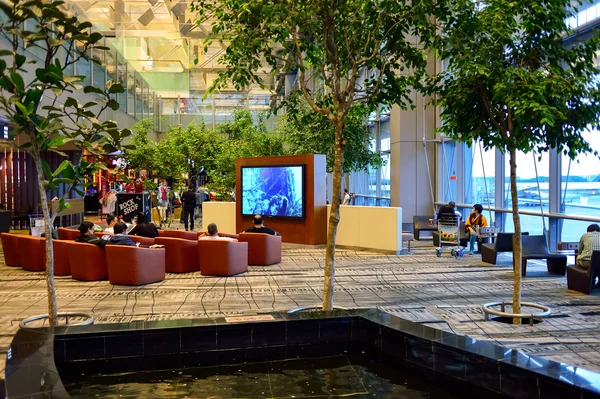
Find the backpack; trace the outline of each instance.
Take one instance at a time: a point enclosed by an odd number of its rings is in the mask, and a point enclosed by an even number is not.
[[[167,198],[166,189],[163,187],[160,188],[161,194],[161,198],[163,201],[167,200]]]

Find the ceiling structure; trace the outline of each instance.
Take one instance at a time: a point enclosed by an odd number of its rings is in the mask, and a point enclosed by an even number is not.
[[[215,40],[205,54],[203,42],[210,30],[210,21],[201,25],[195,23],[196,15],[191,10],[191,1],[160,0],[66,0],[67,5],[73,8],[80,18],[92,22],[95,30],[103,34],[107,39],[107,44],[114,49],[139,73],[189,74],[189,88],[189,98],[202,94],[211,85],[217,71],[224,67],[217,62],[226,45]],[[276,86],[276,80],[265,71],[266,90],[256,86],[243,93],[242,101],[252,102],[255,97],[271,96]],[[227,93],[236,93],[234,89],[221,91]],[[265,103],[262,99],[257,103]]]

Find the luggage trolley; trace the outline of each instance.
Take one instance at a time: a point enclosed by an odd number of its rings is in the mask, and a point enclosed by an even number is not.
[[[443,245],[453,246],[456,245],[456,248],[451,248],[451,255],[457,259],[463,255],[463,249],[460,245],[460,218],[453,214],[439,214],[438,219],[439,247],[436,249],[436,253],[439,258],[442,254],[443,250]]]

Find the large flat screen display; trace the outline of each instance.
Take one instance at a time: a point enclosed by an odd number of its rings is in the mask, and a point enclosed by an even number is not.
[[[253,215],[257,214],[265,216],[297,218],[304,218],[305,211],[304,194],[304,165],[292,165],[288,166],[241,167],[242,199],[242,215]]]

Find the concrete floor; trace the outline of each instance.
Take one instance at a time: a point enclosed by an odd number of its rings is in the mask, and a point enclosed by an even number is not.
[[[600,372],[600,293],[590,296],[567,290],[565,277],[548,274],[544,261],[528,263],[528,275],[523,282],[523,300],[547,305],[553,308],[553,315],[544,322],[533,326],[516,326],[484,321],[480,306],[489,301],[511,300],[513,286],[512,259],[504,253],[496,266],[483,263],[478,255],[454,259],[447,249],[439,259],[430,241],[413,242],[412,253],[396,256],[339,249],[336,254],[336,282],[334,300],[336,305],[352,308],[374,307],[429,326],[520,349],[528,353],[579,366]],[[282,263],[266,267],[250,267],[248,273],[230,278],[202,276],[199,272],[184,274],[167,274],[166,281],[139,287],[113,286],[108,281],[80,282],[67,277],[56,277],[56,284],[59,312],[91,312],[99,323],[241,315],[264,313],[321,304],[325,249],[303,249],[284,245]],[[0,255],[0,369],[3,373],[5,354],[21,319],[48,312],[44,275],[6,266]]]

